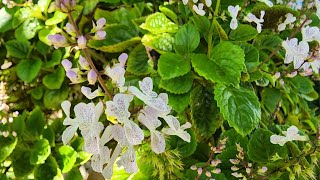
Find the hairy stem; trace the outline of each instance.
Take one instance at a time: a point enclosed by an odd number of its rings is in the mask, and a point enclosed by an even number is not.
[[[86,48],[81,50],[84,52],[86,59],[88,62],[91,68],[96,72],[98,81],[102,87],[109,97],[111,99],[112,99],[112,95],[110,91],[108,89],[105,82],[104,81],[101,76],[99,72],[95,66],[92,60],[89,52]],[[70,21],[76,32],[77,37],[81,36],[81,34],[72,16],[71,12],[68,12],[68,17]]]

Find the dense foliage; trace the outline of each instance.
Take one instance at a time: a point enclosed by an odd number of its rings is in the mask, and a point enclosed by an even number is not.
[[[178,0],[163,1],[157,0],[3,0],[0,4],[0,109],[0,179],[99,179],[218,179],[319,179],[320,139],[319,81],[320,57],[320,0]]]

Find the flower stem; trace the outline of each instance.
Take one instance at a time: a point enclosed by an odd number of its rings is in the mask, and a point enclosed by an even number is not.
[[[213,33],[216,21],[217,16],[218,17],[220,5],[220,0],[217,0],[215,9],[214,13],[214,17],[213,17],[211,26],[209,31],[208,38],[208,57],[212,56],[211,55],[212,45]]]
[[[92,60],[89,52],[88,49],[84,48],[86,49],[82,49],[85,55],[85,57],[89,64],[92,69],[96,72],[98,81],[102,87],[109,97],[111,99],[112,99],[112,95],[110,91],[108,89],[105,82],[104,81],[101,76],[99,72],[95,66]],[[68,12],[68,17],[70,21],[76,32],[77,37],[81,36],[81,34],[72,16],[71,12]]]

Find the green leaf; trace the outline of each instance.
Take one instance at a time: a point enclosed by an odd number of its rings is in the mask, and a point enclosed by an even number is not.
[[[92,155],[93,154],[83,151],[81,151],[77,153],[77,158],[76,162],[74,166],[82,165],[89,161]]]
[[[7,51],[7,56],[9,56],[22,59],[25,58],[27,58],[28,54],[31,50],[32,49],[30,43],[31,42],[26,41],[10,40],[11,41],[7,41],[5,44]]]
[[[41,29],[41,27],[39,21],[35,18],[30,18],[23,22],[23,24],[16,29],[15,34],[16,39],[23,40],[28,40],[34,38],[36,34],[39,29]]]
[[[71,146],[65,145],[66,146],[61,146],[58,150],[57,157],[57,161],[59,165],[60,169],[62,169],[62,172],[65,173],[69,172],[72,168],[76,161],[77,157],[77,153]]]
[[[295,89],[299,90],[297,91],[303,94],[307,94],[313,92],[314,90],[313,85],[314,87],[314,83],[308,78],[303,76],[298,75],[293,78],[290,78],[290,80]]]
[[[45,86],[49,89],[60,89],[61,86],[64,81],[65,73],[65,71],[63,67],[58,67],[54,72],[45,76],[44,75],[43,81],[42,81]]]
[[[18,139],[13,137],[8,137],[0,136],[0,162],[4,161],[8,156],[12,153],[16,146],[18,141]]]
[[[178,24],[178,17],[176,13],[170,9],[164,6],[160,6],[159,9],[159,10],[167,16],[176,23]]]
[[[125,51],[129,47],[133,46],[141,41],[141,38],[137,36],[136,31],[131,28],[125,25],[118,24],[114,24],[112,25],[107,25],[105,29],[107,35],[111,35],[106,38],[107,39],[101,40],[90,40],[88,44],[89,47],[105,52],[112,53],[117,53]]]
[[[82,6],[84,6],[84,10],[83,11],[84,15],[87,15],[93,11],[99,2],[99,0],[92,0],[88,1],[84,1],[84,5]]]
[[[245,56],[245,63],[247,71],[249,71],[249,72],[253,70],[260,64],[259,59],[259,53],[258,49],[253,46],[253,45],[246,43],[239,43],[239,46],[244,50]]]
[[[50,68],[60,64],[62,58],[62,54],[61,50],[57,49],[53,51],[51,57],[51,59],[47,62],[44,64],[45,69],[46,68]]]
[[[78,168],[74,168],[69,172],[68,173],[65,178],[65,180],[83,180],[83,178]]]
[[[257,30],[253,27],[250,25],[244,24],[240,24],[237,29],[231,31],[229,36],[231,40],[240,41],[249,41],[255,38],[258,34]]]
[[[41,41],[49,46],[51,46],[51,44],[47,37],[49,36],[47,35],[52,35],[62,32],[60,31],[62,30],[57,27],[52,27],[54,28],[43,29],[39,31],[38,36]]]
[[[236,147],[236,144],[240,144],[244,149],[245,150],[247,149],[248,139],[246,136],[240,136],[240,134],[239,134],[234,130],[236,129],[232,129],[228,130],[222,133],[220,139],[222,139],[227,138],[226,145],[227,148],[232,148]]]
[[[261,103],[264,108],[270,113],[274,113],[272,112],[276,111],[277,106],[281,99],[280,89],[270,88],[266,88],[262,90],[261,95],[261,99],[262,99]]]
[[[165,33],[156,35],[151,34],[147,34],[142,37],[141,41],[145,47],[150,47],[153,49],[154,49],[161,54],[165,53],[166,52],[170,52],[173,50],[174,38],[173,36],[167,33]]]
[[[173,33],[177,32],[178,28],[178,25],[170,21],[163,13],[158,12],[153,14],[152,14],[147,17],[146,22],[140,25],[141,28],[147,30],[153,34],[169,33]]]
[[[152,69],[153,67],[148,62],[149,59],[145,48],[142,44],[140,44],[130,51],[127,63],[127,67],[126,70],[131,73],[135,75],[145,75],[151,73],[153,69]]]
[[[176,34],[175,37],[175,42],[174,47],[176,51],[177,52],[181,54],[187,54],[193,52],[198,46],[200,42],[200,34],[195,27],[195,26],[190,23],[183,25]]]
[[[192,61],[192,65],[197,73],[205,78],[214,82],[218,82],[227,85],[239,86],[241,75],[241,71],[245,70],[244,58],[245,56],[244,51],[240,47],[229,42],[222,42],[212,49],[212,55],[209,60],[206,55],[202,54],[195,54],[191,56]]]
[[[160,87],[171,93],[178,94],[182,94],[186,93],[192,88],[193,82],[193,78],[191,73],[190,73],[183,76],[178,77],[167,80],[165,80],[161,79],[160,83]]]
[[[219,109],[218,109],[216,101],[214,99],[214,95],[211,89],[208,89],[202,86],[197,86],[191,91],[190,98],[190,106],[192,123],[193,125],[196,129],[198,133],[202,136],[208,137],[212,136],[219,127],[221,126],[223,121],[220,117]]]
[[[63,86],[59,89],[55,90],[46,90],[44,96],[43,101],[46,108],[53,109],[60,108],[60,104],[68,97],[69,90],[67,86]]]
[[[47,128],[43,130],[43,138],[47,139],[50,145],[50,146],[54,147],[55,145],[55,133],[52,127],[51,126],[47,126]]]
[[[34,99],[39,100],[42,98],[44,91],[43,93],[44,89],[43,91],[43,86],[39,86],[41,87],[37,87],[31,90],[31,95]]]
[[[185,109],[189,104],[189,99],[190,95],[189,93],[183,94],[173,94],[169,93],[168,96],[169,94],[169,104],[173,109],[175,111],[179,113],[183,112]]]
[[[62,21],[68,17],[68,15],[67,14],[60,11],[55,11],[54,16],[51,18],[46,20],[45,24],[48,26],[49,26],[61,23]]]
[[[22,80],[28,83],[32,82],[37,76],[41,68],[42,62],[40,59],[34,59],[30,60],[21,60],[17,66],[16,69],[17,76]]]
[[[17,177],[22,177],[31,174],[34,168],[34,165],[31,165],[29,160],[30,158],[30,153],[29,151],[25,151],[20,154],[20,156],[16,157],[14,161],[12,162],[12,166],[14,174]]]
[[[30,163],[34,165],[41,164],[43,164],[45,161],[49,156],[51,152],[51,148],[47,139],[42,139],[38,141],[37,142],[34,147],[31,153],[30,159]]]
[[[248,152],[247,152],[250,159],[251,160],[256,162],[263,163],[272,162],[271,157],[277,154],[281,157],[286,157],[287,155],[287,150],[286,146],[281,147],[281,146],[273,144],[270,141],[270,136],[274,134],[268,130],[262,129],[261,128],[256,130],[252,136],[249,141],[248,148]]]
[[[189,60],[178,54],[172,53],[166,53],[161,55],[158,61],[158,69],[159,73],[163,80],[171,79],[177,77],[182,76],[188,73],[191,69]]]
[[[12,123],[12,127],[15,132],[19,135],[20,134],[24,131],[26,124],[25,126],[25,121],[28,115],[28,113],[25,109],[22,114],[21,114],[17,117],[16,117]]]
[[[37,4],[40,8],[41,11],[43,12],[47,12],[47,10],[50,4],[51,0],[39,0]]]
[[[21,8],[14,14],[13,18],[12,23],[13,28],[17,28],[18,26],[24,22],[30,17],[32,12],[30,8],[28,7],[23,7],[25,8]]]
[[[258,98],[252,90],[241,87],[240,88],[228,87],[221,84],[216,84],[214,92],[216,101],[221,113],[223,114],[224,119],[226,119],[231,127],[234,127],[236,131],[240,134],[244,136],[250,133],[253,129],[257,127],[261,119],[261,113],[260,104]]]
[[[54,180],[62,180],[64,179],[55,159],[51,156],[49,156],[49,157],[44,164],[42,164],[36,167],[34,171],[34,179],[37,180],[51,179]]]
[[[42,132],[46,123],[44,114],[41,110],[40,107],[36,107],[30,114],[26,121],[26,130],[30,132],[30,133],[36,137],[38,137]]]

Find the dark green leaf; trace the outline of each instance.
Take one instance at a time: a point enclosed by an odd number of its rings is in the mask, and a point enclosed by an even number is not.
[[[7,41],[5,45],[7,50],[7,55],[13,57],[23,59],[21,58],[26,58],[31,50],[31,46],[29,42],[27,41],[9,40],[11,41]]]
[[[173,94],[169,93],[168,96],[169,94],[169,105],[172,106],[173,110],[174,110],[179,113],[183,112],[185,109],[189,104],[189,99],[190,95],[189,93],[183,94]]]
[[[269,113],[273,113],[276,109],[277,106],[281,99],[280,89],[270,88],[265,88],[261,93],[262,101],[262,105]]]
[[[160,87],[170,92],[170,93],[179,94],[183,94],[189,92],[192,87],[193,83],[193,79],[192,74],[191,75],[190,73],[183,76],[178,77],[167,80],[161,80],[160,83]]]
[[[216,84],[214,93],[217,103],[221,113],[223,114],[224,119],[226,119],[231,127],[234,127],[236,131],[240,134],[244,136],[250,133],[253,129],[257,127],[261,119],[261,113],[260,104],[258,98],[252,90],[246,88],[240,87],[241,88],[228,87],[221,84]]]
[[[58,166],[56,161],[53,156],[49,156],[49,157],[44,164],[37,166],[34,171],[34,176],[35,180],[42,180],[46,179],[63,180],[63,177],[61,171]]]
[[[24,151],[26,152],[22,152],[19,157],[16,158],[12,163],[12,165],[13,171],[16,177],[22,177],[31,174],[34,168],[34,166],[30,164],[30,160],[29,162],[30,156],[30,152],[28,151]]]
[[[68,173],[65,178],[65,180],[83,180],[83,178],[78,168],[74,168],[69,172]]]
[[[63,173],[66,173],[70,171],[75,163],[77,158],[77,152],[70,146],[64,145],[66,146],[61,146],[58,150],[57,159],[57,163],[58,161],[59,166]]]
[[[9,137],[0,136],[0,162],[4,161],[12,152],[15,148],[17,144],[18,140],[17,138]]]
[[[175,42],[174,47],[177,53],[186,54],[190,53],[195,50],[198,46],[200,42],[200,34],[194,26],[190,23],[183,25],[176,34],[175,37]]]
[[[41,68],[42,62],[40,59],[35,59],[31,60],[21,60],[17,66],[16,69],[17,76],[22,80],[28,83],[32,82],[37,76]]]
[[[37,142],[34,147],[31,153],[30,159],[30,163],[34,165],[41,164],[43,164],[45,161],[49,156],[51,152],[51,148],[47,139],[42,139],[38,141]]]
[[[136,46],[129,54],[128,60],[127,63],[127,71],[135,75],[144,75],[148,74],[152,72],[152,67],[148,62],[149,59],[145,48],[141,43],[140,45]]]
[[[40,107],[36,107],[30,114],[26,121],[26,130],[36,137],[40,135],[42,132],[46,123],[45,117],[43,112],[41,111]]]
[[[248,41],[254,39],[258,34],[257,30],[255,28],[250,25],[244,24],[240,24],[237,29],[231,31],[229,36],[230,38],[231,39],[237,41]]]
[[[42,81],[45,86],[49,89],[60,89],[64,80],[65,75],[65,71],[63,67],[58,67],[54,72],[45,76],[44,75],[43,81]]]
[[[54,90],[46,90],[43,100],[45,107],[51,109],[60,108],[60,104],[68,97],[69,90],[66,86],[62,86],[60,89]]]

